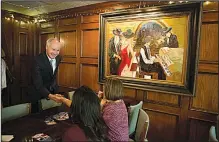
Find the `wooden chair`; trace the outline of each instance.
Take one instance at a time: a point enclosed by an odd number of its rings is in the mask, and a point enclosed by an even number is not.
[[[130,139],[130,141],[135,141],[148,142],[147,138],[146,138],[149,126],[149,117],[146,112],[142,109],[139,110],[139,115],[136,128],[135,132],[134,139]]]
[[[30,114],[31,109],[31,105],[30,103],[26,103],[24,104],[20,104],[16,105],[3,108],[2,109],[2,123],[3,123],[7,121],[12,120],[17,118],[22,117],[26,115]]]
[[[143,101],[140,101],[138,104],[134,105],[130,105],[129,108],[128,112],[129,116],[128,115],[129,125],[129,136],[132,136],[134,133],[136,128],[139,112],[139,111],[142,107],[143,103]]]

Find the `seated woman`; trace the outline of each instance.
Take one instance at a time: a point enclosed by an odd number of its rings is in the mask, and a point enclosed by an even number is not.
[[[121,81],[119,79],[115,78],[108,78],[107,80],[106,78],[104,93],[99,93],[98,96],[99,98],[104,97],[101,101],[102,112],[103,118],[105,122],[109,129],[108,132],[108,138],[112,141],[127,141],[129,140],[128,129],[128,115],[126,107],[124,101],[122,100],[123,96],[123,85]],[[78,103],[78,100],[74,100],[76,92],[75,92],[73,96],[72,101],[63,97],[60,100],[68,106],[72,107],[76,105],[72,105],[70,104]]]
[[[123,96],[123,85],[121,81],[119,79],[115,78],[110,78],[106,79],[104,92],[103,94],[103,98],[101,102],[103,118],[105,122],[109,129],[108,132],[108,138],[112,141],[127,141],[129,140],[128,129],[128,115],[126,107],[124,101],[122,100]]]
[[[71,128],[70,128],[64,133],[62,141],[68,141],[66,142],[73,141],[109,141],[107,137],[107,127],[102,117],[101,112],[100,101],[95,92],[94,92],[89,88],[85,86],[82,86],[76,90],[71,101],[65,98],[62,98],[62,101],[66,101],[64,103],[71,107],[71,118],[74,123]]]

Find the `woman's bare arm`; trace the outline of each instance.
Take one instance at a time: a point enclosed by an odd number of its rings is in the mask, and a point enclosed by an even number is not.
[[[69,107],[71,106],[72,102],[72,101],[64,97],[61,98],[62,103],[63,103]]]

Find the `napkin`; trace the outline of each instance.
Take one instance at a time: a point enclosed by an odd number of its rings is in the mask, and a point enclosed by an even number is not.
[[[8,142],[14,138],[14,136],[12,135],[2,135],[2,142]]]

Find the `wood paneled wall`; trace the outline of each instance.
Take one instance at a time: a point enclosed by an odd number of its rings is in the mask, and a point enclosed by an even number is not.
[[[216,124],[216,117],[218,113],[218,2],[211,2],[210,4],[204,5],[204,9],[202,20],[199,64],[197,81],[196,96],[194,97],[182,96],[140,90],[128,88],[125,88],[125,95],[136,99],[145,101],[143,107],[149,115],[150,119],[150,124],[147,138],[151,142],[204,142],[208,141],[208,135],[210,126]],[[18,33],[16,43],[19,41],[20,45],[12,49],[12,42],[8,42],[8,56],[15,59],[9,62],[16,61],[27,60],[29,53],[33,53],[35,55],[45,50],[45,41],[50,37],[56,37],[65,42],[65,46],[61,52],[63,59],[59,69],[58,80],[60,87],[73,89],[83,85],[89,86],[96,91],[103,87],[98,84],[98,65],[99,31],[99,15],[90,15],[88,16],[79,16],[71,18],[62,19],[36,24],[35,30],[33,30],[34,42],[32,49],[26,48],[30,43],[29,39],[31,34],[24,30]],[[122,7],[126,8],[130,6],[130,4],[139,4],[139,2],[108,2],[108,3],[82,7],[60,12],[62,14],[66,13],[70,14],[76,12],[92,11],[98,8],[109,9],[113,7],[116,9]],[[25,62],[15,63],[16,69],[25,70]],[[10,38],[12,30],[8,27],[6,33]],[[20,85],[25,83],[26,77],[22,77]],[[147,5],[153,6],[157,2],[147,2]],[[16,50],[16,54],[12,54],[12,50]],[[59,12],[55,12],[54,14],[59,14]],[[17,74],[21,75],[21,71]],[[20,30],[22,28],[16,28]]]
[[[11,83],[8,79],[7,82],[7,88],[2,90],[3,107],[4,106],[14,105],[20,103],[27,102],[28,98],[27,97],[27,88],[30,82],[30,64],[34,54],[34,50],[33,46],[34,42],[34,36],[33,36],[35,27],[33,23],[28,23],[30,19],[30,18],[20,14],[14,14],[14,17],[16,17],[16,20],[12,18],[8,19],[4,17],[8,15],[6,11],[2,11],[1,36],[2,34],[1,39],[2,47],[1,47],[4,51],[6,55],[5,60],[8,67],[14,78],[12,82]]]

